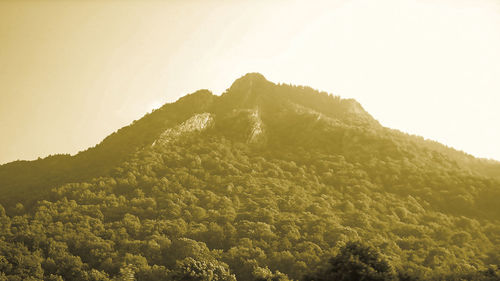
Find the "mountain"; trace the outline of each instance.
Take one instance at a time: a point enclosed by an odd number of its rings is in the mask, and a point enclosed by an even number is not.
[[[335,272],[367,266],[365,273],[384,269],[385,273],[372,280],[398,279],[403,280],[434,279],[496,280],[500,263],[500,163],[476,158],[440,144],[384,127],[352,99],[344,99],[306,87],[272,83],[259,73],[250,73],[237,80],[219,97],[203,89],[168,104],[110,135],[99,144],[74,156],[57,155],[34,161],[17,161],[0,166],[0,216],[0,280],[129,280],[234,280],[284,280],[289,279],[322,280],[318,272],[335,263]],[[354,260],[360,263],[347,267],[338,267]]]

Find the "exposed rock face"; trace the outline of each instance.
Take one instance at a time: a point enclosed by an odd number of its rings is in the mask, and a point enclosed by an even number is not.
[[[264,135],[264,128],[263,123],[260,117],[259,110],[258,108],[252,111],[251,110],[250,118],[252,126],[248,141],[250,143],[256,143],[263,139]]]
[[[203,131],[213,123],[214,119],[212,113],[203,113],[195,115],[179,125],[173,128],[170,128],[163,132],[160,136],[152,145],[153,146],[160,144],[165,144],[171,141],[176,139],[182,135],[186,133],[198,131]]]

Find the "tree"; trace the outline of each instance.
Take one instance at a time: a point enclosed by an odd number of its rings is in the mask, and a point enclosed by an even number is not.
[[[319,271],[311,275],[307,275],[302,279],[305,281],[325,281],[329,280],[348,281],[369,281],[396,280],[392,269],[386,261],[382,259],[379,253],[370,247],[362,244],[359,242],[348,242],[345,246],[341,248],[340,253],[330,259],[325,269]]]
[[[228,266],[224,263],[220,262],[216,260],[210,261],[204,261],[196,260],[192,258],[187,258],[179,262],[178,263],[171,276],[172,280],[179,281],[237,281],[234,275],[230,273]]]

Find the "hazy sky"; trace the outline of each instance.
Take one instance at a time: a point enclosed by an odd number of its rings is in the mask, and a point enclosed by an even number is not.
[[[344,97],[354,98],[383,125],[435,140],[477,156],[500,159],[500,0],[422,0],[284,1],[132,1],[56,1],[0,1],[0,163],[21,159],[32,159],[58,153],[74,153],[96,144],[109,134],[163,103],[172,101],[197,89],[206,88],[219,95],[237,78],[248,72],[260,72],[270,81],[306,85]]]

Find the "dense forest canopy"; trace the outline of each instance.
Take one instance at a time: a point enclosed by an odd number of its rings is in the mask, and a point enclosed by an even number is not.
[[[30,162],[20,161],[0,166],[0,280],[361,280],[498,280],[500,259],[500,163],[482,160],[433,142],[383,127],[354,100],[344,99],[307,87],[274,84],[255,72],[238,79],[221,97],[202,90],[168,104],[106,138],[102,143],[74,156],[58,155]]]

